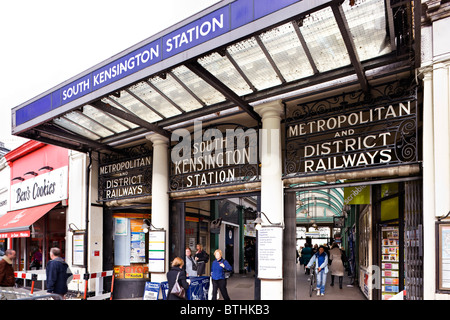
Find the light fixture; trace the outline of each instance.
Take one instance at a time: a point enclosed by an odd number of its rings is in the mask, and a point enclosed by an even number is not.
[[[45,167],[41,167],[38,171],[48,170],[51,171],[53,170],[53,167],[47,166],[43,166]]]
[[[272,226],[278,226],[283,227],[283,224],[281,223],[273,223],[268,219],[267,215],[263,212],[261,212],[257,211],[256,213],[257,217],[256,218],[253,222],[255,225],[255,229],[259,231],[262,227],[261,225],[263,222],[262,217],[261,219],[261,214],[264,215],[264,216],[267,220]]]
[[[68,228],[69,229],[66,231],[71,232],[73,233],[75,230],[80,230],[77,226],[72,223],[69,223]],[[75,226],[75,228],[74,230],[71,226],[72,224],[74,228]]]
[[[148,233],[150,229],[151,225],[151,223],[149,219],[143,219],[144,223],[143,222],[142,228],[144,233]]]
[[[13,181],[17,181],[16,180],[20,181],[24,181],[25,179],[21,177],[15,177],[11,180]]]
[[[24,176],[29,175],[37,176],[38,174],[37,173],[33,171],[28,171],[30,172],[26,172],[24,175]]]

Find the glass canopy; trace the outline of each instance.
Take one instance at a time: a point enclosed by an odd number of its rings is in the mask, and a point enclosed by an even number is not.
[[[116,143],[122,139],[129,139],[140,128],[142,133],[152,131],[147,128],[143,129],[140,120],[163,129],[185,120],[189,114],[204,116],[247,104],[249,100],[255,101],[264,95],[257,95],[262,91],[274,94],[273,88],[279,88],[283,85],[295,84],[304,79],[312,79],[322,74],[345,67],[360,67],[365,61],[386,55],[396,50],[391,46],[388,16],[384,0],[361,0],[352,5],[346,0],[337,10],[327,7],[234,43],[171,69],[140,81],[117,92],[112,92],[103,97],[99,103],[107,105],[111,112],[93,103],[82,106],[79,110],[70,112],[51,121],[47,126],[56,127],[61,134],[75,135],[101,144]],[[242,101],[242,105],[236,104],[236,98]],[[198,113],[203,110],[212,110],[208,113]],[[356,51],[351,54],[352,47]],[[193,64],[197,66],[194,71]]]

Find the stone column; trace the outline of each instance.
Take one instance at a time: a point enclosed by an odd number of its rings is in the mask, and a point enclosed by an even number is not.
[[[157,282],[167,281],[166,274],[169,270],[169,197],[168,193],[169,177],[168,143],[169,139],[159,134],[152,134],[145,137],[153,143],[152,176],[152,214],[151,223],[156,228],[162,228],[166,231],[165,248],[165,267],[166,271],[163,273],[151,273],[152,281]]]
[[[281,116],[284,110],[282,103],[278,100],[257,106],[253,109],[262,117],[262,129],[260,133],[260,150],[261,172],[261,210],[273,224],[281,223],[284,224],[283,207],[282,157],[281,148]],[[269,280],[261,279],[261,300],[279,300],[283,299],[283,280]],[[271,226],[263,215],[261,217],[264,221],[263,225]],[[275,262],[281,264],[277,267],[282,268],[282,260]],[[278,241],[283,242],[282,237]]]
[[[423,109],[423,198],[423,245],[424,249],[423,270],[423,277],[424,299],[434,299],[436,277],[435,279],[435,254],[434,250],[428,250],[425,248],[435,248],[435,194],[434,189],[435,185],[434,166],[434,140],[433,117],[433,94],[432,69],[425,69],[423,83],[424,88]]]

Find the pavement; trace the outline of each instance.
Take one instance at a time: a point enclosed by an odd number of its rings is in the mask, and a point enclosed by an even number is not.
[[[316,290],[310,298],[309,293],[309,276],[305,274],[303,267],[297,264],[297,300],[366,300],[366,297],[362,293],[357,285],[351,285],[351,278],[344,276],[342,289],[339,288],[339,284],[338,277],[335,277],[335,285],[330,287],[331,279],[331,273],[328,273],[324,296],[316,296]],[[254,300],[254,288],[255,282],[254,273],[252,272],[247,274],[235,274],[227,280],[227,289],[231,300]]]
[[[305,274],[303,267],[298,264],[296,265],[297,271],[296,278],[297,284],[297,300],[366,300],[365,296],[362,293],[357,285],[353,286],[351,284],[351,279],[344,275],[343,284],[343,288],[339,290],[338,277],[335,278],[335,284],[332,288],[330,285],[331,281],[331,274],[328,273],[324,296],[316,296],[316,290],[310,298],[309,293],[309,276]],[[235,274],[227,280],[227,289],[231,300],[254,300],[254,295],[255,281],[254,272],[243,274]],[[30,297],[30,292],[29,288],[16,288],[15,290],[21,294],[17,298],[26,298]],[[43,295],[48,294],[44,291],[37,289],[34,295]],[[142,296],[137,298],[121,299],[122,300],[142,300]],[[68,299],[81,299],[81,296]],[[220,296],[219,301],[223,298]]]

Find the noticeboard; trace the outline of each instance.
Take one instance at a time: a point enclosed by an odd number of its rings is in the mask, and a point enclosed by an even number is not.
[[[165,267],[165,250],[166,234],[165,230],[153,230],[149,232],[149,237],[148,266],[149,272],[163,273],[166,272]]]
[[[262,226],[258,233],[258,244],[257,248],[258,254],[258,278],[263,279],[282,279],[282,253],[283,231],[282,227],[268,227]]]
[[[83,230],[79,230],[81,231],[75,230],[72,239],[73,242],[72,247],[72,264],[78,266],[84,266],[85,262],[85,231]]]
[[[436,232],[438,245],[437,265],[438,271],[438,289],[444,291],[450,290],[450,223],[438,223]]]

